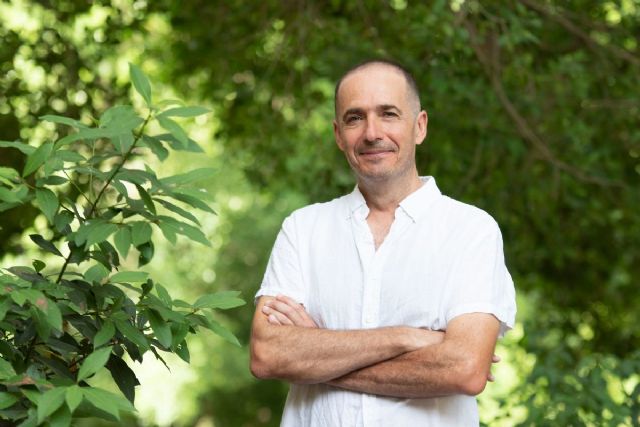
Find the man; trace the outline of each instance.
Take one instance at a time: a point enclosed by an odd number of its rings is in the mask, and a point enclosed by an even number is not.
[[[251,370],[258,378],[278,378],[292,383],[282,419],[282,426],[464,426],[479,424],[475,396],[485,388],[497,337],[513,326],[515,311],[514,285],[504,263],[501,235],[496,222],[485,212],[442,195],[431,177],[419,177],[415,162],[415,148],[426,138],[428,117],[421,107],[415,80],[400,65],[384,61],[369,61],[348,71],[336,86],[334,137],[358,179],[353,193],[326,203],[310,205],[293,213],[284,222],[273,249],[262,285],[258,293],[251,340]]]

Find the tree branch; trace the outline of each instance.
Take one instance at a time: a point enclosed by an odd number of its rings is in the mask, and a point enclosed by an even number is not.
[[[618,182],[591,175],[557,158],[549,147],[536,132],[515,106],[506,93],[501,77],[500,54],[498,40],[498,35],[494,32],[484,39],[480,36],[476,27],[471,21],[466,18],[466,12],[462,10],[456,14],[462,22],[469,34],[471,45],[488,78],[499,101],[506,112],[515,125],[518,132],[523,139],[531,144],[542,157],[556,168],[568,173],[581,181],[607,187],[624,185]]]
[[[581,40],[588,48],[597,53],[599,52],[599,48],[606,48],[615,56],[620,59],[627,61],[636,66],[640,66],[640,59],[636,57],[628,51],[615,45],[601,45],[588,34],[563,15],[555,12],[544,6],[537,3],[533,0],[519,0],[525,6],[541,14],[546,16],[563,27],[565,30]]]

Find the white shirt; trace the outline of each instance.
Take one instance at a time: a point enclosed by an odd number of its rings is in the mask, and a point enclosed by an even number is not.
[[[295,211],[286,219],[276,240],[258,296],[284,294],[302,303],[319,326],[331,329],[361,329],[400,325],[445,330],[449,321],[458,315],[475,312],[491,313],[501,321],[501,334],[513,326],[516,309],[513,283],[504,263],[501,233],[496,223],[485,211],[441,195],[432,177],[425,177],[423,185],[399,204],[390,231],[377,251],[366,220],[369,210],[358,187],[350,194],[325,203],[314,204]],[[479,422],[476,398],[464,395],[421,399],[390,398],[343,390],[322,384],[308,385],[292,384],[282,418],[282,427],[392,426],[477,426]]]

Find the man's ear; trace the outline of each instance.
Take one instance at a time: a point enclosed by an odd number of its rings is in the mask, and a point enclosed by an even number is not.
[[[417,146],[423,142],[427,135],[428,116],[426,111],[422,110],[419,113],[416,119],[416,133],[415,142]]]
[[[344,148],[342,143],[342,139],[340,135],[339,126],[336,119],[333,120],[333,124],[334,138],[336,143],[340,150],[344,152]]]

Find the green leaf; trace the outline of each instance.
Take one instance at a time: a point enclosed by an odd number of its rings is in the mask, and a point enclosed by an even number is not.
[[[79,406],[83,399],[83,389],[77,385],[73,385],[67,388],[65,399],[69,410],[73,413],[78,406]]]
[[[4,319],[12,304],[12,299],[9,298],[5,296],[1,296],[3,297],[0,297],[0,321],[4,320]]]
[[[175,230],[176,229],[172,226],[166,224],[168,223],[163,222],[159,222],[158,225],[164,236],[173,246],[177,241],[177,236]]]
[[[88,126],[84,124],[77,120],[72,119],[67,117],[55,115],[45,115],[40,117],[41,120],[47,121],[55,123],[62,124],[70,126],[77,128],[88,128]]]
[[[200,225],[199,220],[191,213],[167,201],[161,199],[157,199],[164,207],[173,212],[193,222],[198,225]]]
[[[36,188],[36,200],[40,209],[51,224],[53,224],[55,215],[57,211],[59,203],[56,194],[52,191],[46,188]]]
[[[48,176],[43,178],[38,178],[37,182],[36,180],[36,184],[39,188],[45,185],[54,186],[65,184],[68,182],[68,179],[64,177],[53,175],[52,176]]]
[[[148,106],[152,105],[151,104],[151,87],[148,79],[139,67],[129,62],[130,76],[131,80],[135,89],[143,98]]]
[[[160,161],[164,161],[169,155],[169,151],[165,148],[160,140],[151,136],[143,135],[140,144],[149,148],[156,156]]]
[[[128,254],[131,243],[131,233],[128,226],[121,226],[114,236],[114,243],[123,258],[126,258],[127,254]]]
[[[208,328],[212,331],[226,340],[231,343],[241,348],[241,345],[237,338],[229,331],[213,319],[208,318],[209,323]]]
[[[107,368],[110,372],[112,377],[125,397],[133,404],[135,399],[135,386],[140,385],[140,383],[132,370],[123,359],[113,354],[106,365]]]
[[[20,401],[18,397],[12,394],[5,392],[0,392],[0,410],[6,409],[7,408],[11,406],[18,401]]]
[[[142,282],[147,281],[148,273],[143,271],[121,271],[123,272],[118,272],[111,276],[109,280],[116,283],[125,282]]]
[[[112,351],[112,347],[110,346],[95,351],[88,356],[83,362],[78,372],[77,381],[81,381],[85,379],[94,374],[104,367],[107,362]]]
[[[102,282],[104,278],[108,276],[110,272],[103,264],[97,263],[85,271],[84,275],[85,279],[90,282],[98,283]]]
[[[172,305],[172,299],[165,287],[158,283],[155,284],[156,290],[156,292],[159,298],[167,307],[171,307]]]
[[[138,184],[135,184],[139,194],[145,205],[149,211],[155,215],[156,213],[156,209],[152,199],[149,194],[143,187]]]
[[[62,315],[60,309],[55,301],[52,300],[43,296],[37,300],[36,300],[35,304],[39,310],[45,314],[47,323],[53,328],[59,331],[62,331]]]
[[[16,373],[13,367],[9,362],[2,358],[0,358],[0,379],[6,379],[12,377],[16,375]]]
[[[235,292],[227,293],[226,291],[213,294],[207,294],[199,297],[193,305],[194,308],[200,309],[204,308],[215,309],[228,309],[244,305],[245,301],[237,297]]]
[[[70,211],[62,210],[55,215],[54,220],[54,226],[58,232],[62,232],[73,220],[74,216]]]
[[[169,132],[184,146],[188,145],[189,141],[189,137],[179,124],[171,119],[164,117],[157,117],[159,125]]]
[[[104,241],[112,234],[118,230],[117,225],[110,223],[101,223],[96,225],[90,229],[87,235],[86,243],[88,247],[96,243],[99,243]]]
[[[100,118],[100,129],[108,129],[113,132],[113,136],[117,136],[126,134],[130,134],[132,130],[136,128],[145,121],[142,118],[138,116],[132,106],[128,105],[115,105],[105,111]]]
[[[137,346],[141,351],[143,353],[149,350],[149,345],[148,341],[146,337],[140,330],[135,327],[128,321],[116,320],[115,323],[117,328],[123,335]]]
[[[185,173],[164,178],[160,179],[160,182],[164,184],[175,185],[181,185],[190,184],[197,181],[209,179],[214,176],[217,170],[213,168],[198,168]]]
[[[209,113],[211,112],[211,110],[203,107],[197,106],[191,106],[189,107],[180,107],[172,108],[168,110],[164,111],[157,116],[159,117],[193,117]]]
[[[41,395],[38,401],[37,416],[38,423],[42,423],[49,416],[59,408],[65,401],[66,387],[55,387]]]
[[[170,325],[158,314],[153,310],[146,310],[145,313],[148,319],[156,338],[164,348],[169,349],[172,342],[172,337]]]
[[[11,191],[6,188],[2,187],[0,187],[0,200],[3,201],[10,203],[19,203],[21,202],[21,198],[17,192],[15,191]]]
[[[41,248],[46,251],[62,257],[62,254],[56,247],[53,243],[49,241],[44,239],[41,235],[35,234],[28,235],[31,240],[35,243]]]
[[[72,143],[79,140],[94,140],[102,138],[112,138],[117,136],[123,133],[123,130],[119,128],[89,128],[85,129],[82,129],[76,133],[68,135],[55,142],[55,148],[57,149],[61,147]]]
[[[99,347],[107,343],[112,339],[115,334],[115,326],[112,321],[107,319],[103,324],[99,331],[96,334],[93,339],[94,348]]]
[[[17,170],[14,169],[9,167],[0,167],[0,178],[4,178],[8,180],[18,180],[20,176]]]
[[[174,230],[178,233],[183,235],[194,241],[198,242],[206,246],[211,246],[211,244],[204,233],[198,228],[184,223],[179,223]]]
[[[151,226],[145,222],[134,222],[131,228],[131,239],[134,246],[138,246],[147,242],[150,240],[152,232]]]
[[[176,191],[170,195],[175,199],[181,201],[188,204],[193,207],[210,213],[215,213],[215,211],[199,198],[191,195],[181,193]]]
[[[184,339],[179,345],[175,347],[174,352],[182,359],[189,364],[190,360],[190,355],[187,343]]]
[[[23,154],[28,155],[32,154],[36,149],[36,147],[17,141],[4,141],[0,140],[0,148],[13,148],[17,149],[23,153]]]
[[[38,169],[47,159],[50,155],[53,149],[53,143],[47,142],[39,147],[32,153],[27,157],[26,163],[23,172],[22,176],[25,177],[29,175]]]
[[[43,261],[36,259],[34,259],[32,263],[32,264],[34,268],[38,273],[42,271],[46,266],[46,265]]]
[[[66,405],[62,405],[59,409],[52,414],[48,419],[48,427],[70,427],[71,423],[71,413]]]
[[[84,398],[97,408],[110,414],[118,420],[120,419],[120,411],[131,412],[135,412],[135,409],[128,400],[120,396],[102,389],[94,387],[87,387],[83,389]]]
[[[169,133],[156,135],[154,137],[163,141],[167,142],[171,148],[177,151],[186,151],[190,152],[203,153],[204,151],[195,141],[189,138],[186,145],[175,137],[174,135]]]

